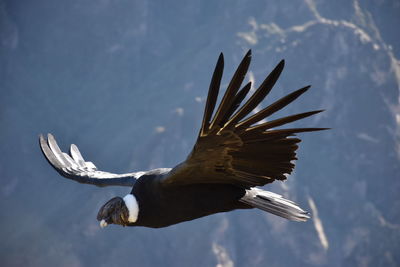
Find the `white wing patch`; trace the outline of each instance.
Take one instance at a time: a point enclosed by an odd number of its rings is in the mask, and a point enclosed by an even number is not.
[[[70,179],[72,179],[81,183],[93,184],[101,186],[111,185],[132,186],[135,182],[135,180],[145,174],[147,172],[137,172],[122,174],[117,174],[101,171],[90,161],[85,161],[77,146],[72,144],[70,148],[70,154],[62,152],[57,143],[53,135],[48,134],[47,142],[41,134],[40,139],[40,145],[43,152],[50,164],[62,175]]]

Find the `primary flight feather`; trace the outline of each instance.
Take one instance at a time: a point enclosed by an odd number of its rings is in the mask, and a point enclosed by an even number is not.
[[[97,217],[102,227],[112,224],[127,226],[163,227],[217,213],[240,209],[258,208],[290,220],[305,221],[309,218],[308,214],[295,203],[277,194],[257,188],[277,180],[285,180],[287,174],[291,173],[294,167],[293,160],[297,160],[295,152],[301,139],[294,137],[297,133],[323,130],[327,128],[298,128],[276,129],[274,128],[318,113],[323,110],[310,111],[265,122],[263,120],[292,102],[308,90],[309,86],[297,90],[255,113],[255,109],[269,93],[279,77],[284,67],[283,59],[248,99],[242,104],[251,87],[251,82],[241,87],[251,60],[251,50],[244,57],[233,76],[217,108],[216,107],[224,65],[223,53],[219,57],[211,80],[202,123],[197,140],[187,159],[173,168],[165,168],[122,174],[115,174],[98,170],[92,162],[85,161],[76,145],[71,145],[70,155],[61,151],[52,135],[48,134],[47,139],[40,134],[40,146],[48,162],[63,176],[78,182],[100,186],[132,186],[131,192],[123,198],[117,197],[111,199],[101,207]]]

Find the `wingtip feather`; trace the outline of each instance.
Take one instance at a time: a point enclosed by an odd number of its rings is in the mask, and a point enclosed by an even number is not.
[[[253,50],[249,49],[245,56],[246,57],[252,57],[252,51]]]
[[[217,130],[225,124],[222,120],[226,118],[226,114],[230,111],[234,102],[235,97],[241,85],[248,70],[251,60],[251,50],[249,50],[240,63],[235,72],[227,88],[223,97],[211,122],[209,127],[211,131]]]
[[[217,62],[217,66],[220,64],[222,64],[222,68],[224,65],[224,54],[221,52],[218,58]]]

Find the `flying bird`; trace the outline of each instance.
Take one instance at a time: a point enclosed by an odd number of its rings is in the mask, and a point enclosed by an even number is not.
[[[114,197],[103,205],[98,212],[97,219],[102,227],[112,224],[127,226],[140,226],[156,228],[164,227],[221,212],[227,212],[232,210],[257,208],[284,218],[295,221],[307,221],[309,214],[292,201],[284,198],[280,195],[257,188],[278,180],[283,180],[292,172],[300,139],[296,137],[296,133],[324,130],[328,128],[295,128],[275,129],[277,127],[305,118],[323,111],[319,110],[302,113],[268,121],[263,120],[286,106],[308,90],[310,85],[291,93],[259,111],[255,109],[269,93],[279,77],[284,67],[284,59],[279,63],[256,90],[244,101],[251,88],[251,81],[241,88],[251,60],[250,49],[237,68],[216,110],[215,111],[224,65],[223,53],[220,54],[211,80],[203,118],[197,140],[191,152],[185,160],[173,168],[163,168],[123,174],[115,174],[98,170],[92,162],[85,161],[76,145],[71,145],[69,154],[62,152],[51,134],[47,134],[47,139],[41,134],[39,138],[41,150],[48,161],[62,176],[81,183],[99,186],[125,186],[132,187],[131,192],[124,197]]]

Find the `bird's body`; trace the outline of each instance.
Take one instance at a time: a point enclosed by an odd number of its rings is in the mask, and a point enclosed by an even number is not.
[[[159,169],[123,174],[115,174],[97,170],[93,163],[85,161],[75,145],[71,145],[70,154],[63,153],[50,133],[47,139],[40,135],[40,146],[47,160],[61,175],[78,182],[100,186],[118,185],[132,187],[131,192],[123,198],[115,197],[102,206],[97,217],[103,227],[109,224],[119,224],[125,226],[141,226],[159,228],[217,213],[240,209],[257,208],[294,221],[305,221],[310,216],[296,204],[274,193],[256,188],[277,180],[286,180],[286,174],[290,174],[294,167],[293,160],[297,160],[295,152],[301,139],[293,137],[296,133],[324,130],[326,128],[301,128],[275,129],[280,126],[318,113],[323,110],[301,113],[265,122],[265,118],[273,114],[292,102],[309,89],[308,85],[278,100],[255,113],[257,107],[271,90],[283,69],[284,61],[280,62],[251,96],[241,105],[251,88],[251,83],[247,83],[241,90],[240,88],[250,63],[251,55],[249,50],[233,76],[219,105],[215,111],[224,64],[222,53],[219,58],[212,78],[206,104],[203,120],[197,140],[187,159],[172,169]]]
[[[145,175],[137,180],[131,192],[135,197],[139,205],[140,214],[137,221],[127,225],[134,226],[143,226],[157,228],[164,227],[186,221],[188,221],[216,213],[230,211],[235,209],[248,208],[252,207],[239,201],[245,194],[245,189],[231,185],[217,184],[183,185],[178,187],[172,186],[166,186],[162,184],[163,175],[153,175],[147,176]]]

